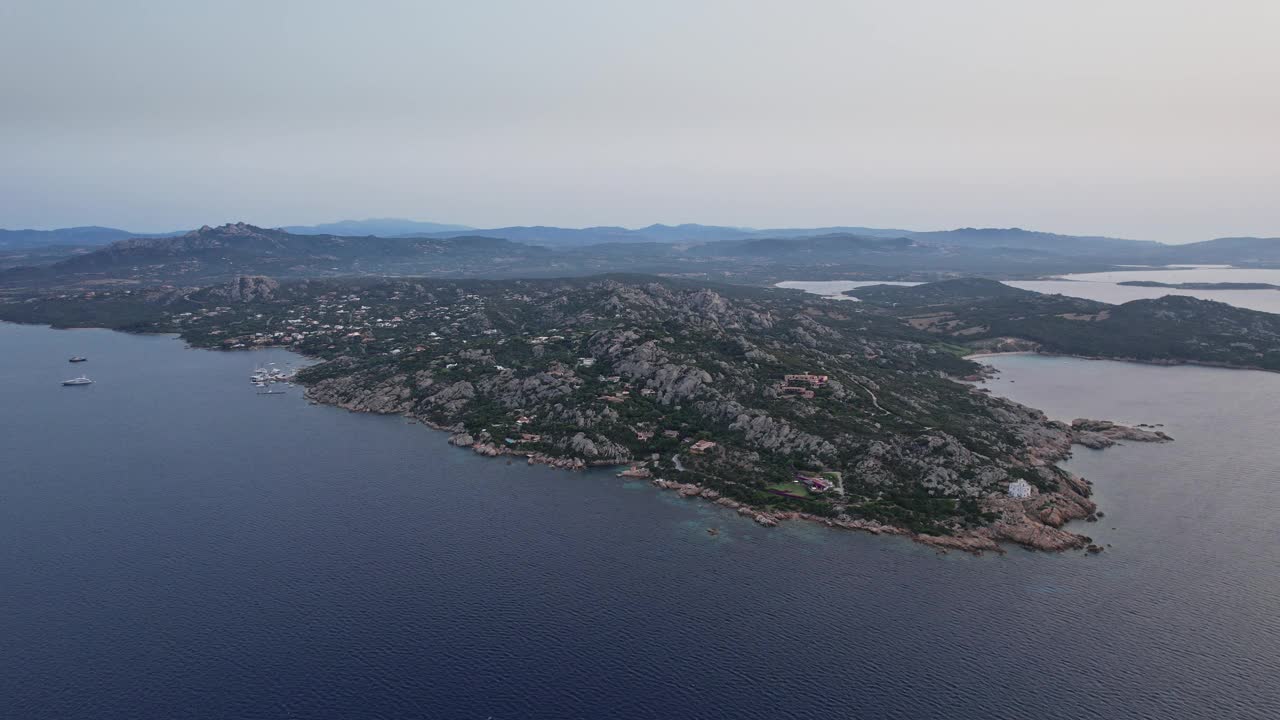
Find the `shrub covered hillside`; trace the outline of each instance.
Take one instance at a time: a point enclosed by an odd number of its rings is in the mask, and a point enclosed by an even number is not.
[[[791,512],[867,527],[961,538],[977,531],[1045,547],[1076,546],[1082,539],[1047,527],[1092,511],[1087,485],[1050,466],[1070,449],[1070,429],[1020,405],[987,396],[951,378],[976,372],[953,346],[889,317],[871,304],[832,301],[792,291],[702,285],[637,275],[585,279],[518,281],[318,280],[281,283],[265,278],[241,278],[228,285],[140,296],[127,311],[111,299],[129,330],[178,331],[193,345],[231,349],[268,345],[285,345],[324,360],[299,376],[314,399],[365,412],[401,413],[451,431],[453,442],[490,454],[526,454],[534,461],[577,467],[595,464],[632,464],[631,474],[695,486],[700,492],[765,514]],[[1005,491],[1016,479],[1031,483],[1037,496],[1013,503]]]
[[[993,347],[1020,347],[1064,354],[1169,363],[1190,362],[1229,366],[1280,370],[1280,315],[1249,310],[1217,302],[1175,295],[1114,305],[1059,295],[1047,295],[1010,287],[996,281],[971,278],[938,282],[913,287],[869,286],[847,292],[916,328],[977,349]]]

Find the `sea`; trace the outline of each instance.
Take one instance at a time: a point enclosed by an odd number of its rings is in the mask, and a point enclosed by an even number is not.
[[[1264,312],[1280,313],[1280,290],[1268,289],[1244,290],[1192,289],[1128,286],[1118,284],[1127,281],[1151,281],[1169,283],[1265,283],[1280,285],[1280,269],[1258,269],[1214,265],[1208,266],[1135,267],[1130,269],[1104,272],[1071,274],[1036,280],[1004,281],[1006,285],[1048,294],[1058,294],[1114,304],[1173,295],[1191,296]],[[833,299],[848,300],[856,299],[842,294],[846,290],[877,284],[900,285],[915,285],[920,283],[877,281],[800,281],[781,281],[777,287],[803,290]]]
[[[298,366],[306,360],[281,350],[230,353],[189,349],[176,337],[0,324],[0,719],[21,720],[333,719],[450,718],[485,720],[574,718],[1136,719],[1280,718],[1280,486],[1280,374],[1011,355],[988,359],[1001,371],[992,389],[1064,419],[1080,416],[1161,424],[1176,442],[1078,451],[1068,466],[1094,481],[1104,519],[1077,526],[1107,548],[1101,555],[1036,553],[1014,548],[1004,555],[943,554],[908,541],[794,523],[768,530],[704,501],[687,500],[604,470],[574,473],[481,457],[446,445],[444,435],[398,417],[369,416],[308,403],[297,388],[260,396],[247,378],[259,365]],[[95,384],[63,388],[59,381],[84,372]]]

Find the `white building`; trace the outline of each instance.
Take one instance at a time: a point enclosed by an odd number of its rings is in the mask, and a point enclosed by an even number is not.
[[[1009,484],[1007,492],[1009,497],[1021,499],[1030,497],[1032,493],[1032,487],[1023,479],[1019,479]]]

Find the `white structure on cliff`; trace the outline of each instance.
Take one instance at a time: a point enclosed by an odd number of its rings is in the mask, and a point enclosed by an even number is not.
[[[1007,492],[1009,497],[1014,498],[1021,499],[1030,497],[1032,493],[1032,487],[1023,479],[1019,479],[1009,484]]]

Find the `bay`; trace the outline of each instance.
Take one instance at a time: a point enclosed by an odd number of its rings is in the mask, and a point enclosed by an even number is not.
[[[1118,284],[1127,281],[1150,281],[1170,283],[1266,283],[1280,285],[1280,269],[1233,268],[1228,266],[1172,266],[1165,268],[1150,268],[1090,273],[1080,273],[1035,280],[1004,280],[1005,285],[1047,294],[1057,294],[1115,304],[1141,299],[1151,299],[1172,295],[1180,295],[1221,302],[1238,307],[1280,314],[1280,291],[1268,289],[1242,290],[1199,289],[1128,286]],[[780,281],[775,287],[798,289],[832,299],[843,300],[857,300],[841,293],[854,288],[880,284],[906,286],[916,285],[921,283],[889,281],[799,281]]]
[[[1280,314],[1280,291],[1269,289],[1242,290],[1198,289],[1128,286],[1118,284],[1127,281],[1150,281],[1170,283],[1264,283],[1280,285],[1280,269],[1259,269],[1216,266],[1188,266],[1182,267],[1139,269],[1093,273],[1070,274],[1057,278],[1023,281],[1005,281],[1009,286],[1050,294],[1059,294],[1115,304],[1120,304],[1134,300],[1158,298],[1170,295],[1180,295],[1221,302],[1238,307]]]

